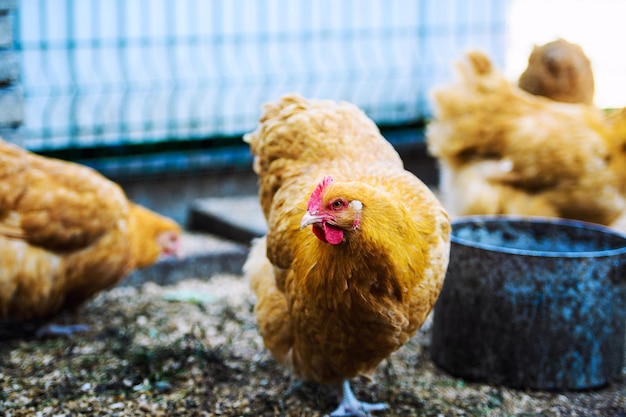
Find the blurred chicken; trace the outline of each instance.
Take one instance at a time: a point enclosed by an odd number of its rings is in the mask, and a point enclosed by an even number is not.
[[[528,93],[509,83],[482,52],[468,53],[467,60],[459,65],[460,81],[434,92],[434,118],[427,128],[427,139],[429,150],[441,163],[441,189],[445,206],[452,215],[489,214],[514,214],[572,218],[608,225],[618,217],[626,205],[620,182],[620,174],[615,170],[616,160],[614,153],[619,146],[617,123],[609,123],[602,112],[588,105],[560,103]],[[608,145],[610,137],[615,144]]]
[[[607,110],[606,122],[608,125],[608,131],[606,138],[609,148],[610,162],[612,170],[617,174],[620,192],[626,196],[626,107],[619,109]]]
[[[520,88],[533,94],[543,96],[560,102],[592,104],[594,96],[594,78],[591,63],[580,46],[561,39],[558,39],[542,46],[535,46],[528,60],[528,66],[524,73],[520,76],[518,84]]]
[[[431,310],[440,290],[448,262],[450,224],[447,214],[429,189],[405,169],[398,155],[367,116],[352,104],[318,100],[306,100],[294,94],[266,106],[259,127],[245,138],[255,156],[255,170],[260,178],[260,201],[268,223],[268,236],[256,242],[243,269],[257,297],[256,316],[266,346],[277,360],[290,368],[299,378],[325,384],[342,382],[342,402],[333,415],[366,416],[369,411],[383,409],[387,405],[361,403],[352,394],[348,380],[360,375],[371,378],[378,364],[410,339]]]
[[[116,284],[134,269],[147,266],[155,262],[160,254],[175,254],[178,249],[180,228],[175,222],[128,201],[120,187],[89,168],[76,164],[35,155],[0,139],[0,257],[0,322],[10,328],[11,324],[27,322],[37,324],[44,324],[64,310],[75,311],[79,306],[99,292]]]
[[[607,110],[607,122],[609,126],[609,132],[607,136],[607,141],[609,148],[610,162],[611,168],[618,178],[618,187],[621,194],[626,196],[626,108],[615,110]],[[610,224],[611,227],[625,234],[626,234],[626,210],[624,210],[619,218]]]

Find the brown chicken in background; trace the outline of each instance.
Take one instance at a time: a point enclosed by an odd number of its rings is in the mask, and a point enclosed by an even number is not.
[[[134,269],[147,266],[155,262],[160,254],[174,254],[178,251],[180,228],[175,222],[128,201],[121,188],[90,168],[69,162],[38,156],[0,139],[0,322],[5,324],[26,322],[44,324],[64,310],[75,311],[79,306],[99,292],[116,284]]]
[[[459,65],[460,81],[434,91],[434,117],[427,129],[427,141],[430,153],[441,161],[441,188],[443,203],[452,215],[491,214],[513,214],[571,218],[608,225],[614,222],[626,206],[621,183],[624,173],[618,168],[619,160],[615,153],[623,141],[618,130],[619,112],[613,122],[608,121],[604,113],[589,105],[561,103],[526,92],[506,80],[483,53],[473,52]]]
[[[604,110],[607,115],[606,120],[608,127],[608,132],[606,138],[609,150],[610,160],[610,165],[618,180],[618,187],[621,195],[626,196],[626,107],[621,109]],[[611,227],[618,230],[626,235],[626,210],[624,210],[619,218],[610,224]]]
[[[375,124],[352,104],[318,100],[307,100],[294,94],[265,106],[259,128],[245,137],[255,157],[255,168],[260,180],[260,201],[268,223],[268,236],[256,241],[243,270],[257,296],[256,314],[259,329],[266,346],[277,360],[290,368],[298,378],[323,384],[342,383],[343,401],[333,415],[367,415],[368,411],[383,409],[387,405],[360,403],[352,394],[348,380],[358,376],[371,378],[378,364],[410,339],[430,312],[440,291],[448,262],[450,226],[448,216],[436,198],[422,182],[405,170],[397,152],[380,134]]]
[[[622,194],[626,196],[626,107],[620,109],[606,110],[606,122],[608,126],[608,131],[606,138],[609,148],[610,160],[611,168],[617,175],[619,183],[619,188]]]
[[[591,63],[580,46],[569,42],[563,39],[558,39],[541,46],[535,46],[528,60],[528,66],[519,79],[518,84],[520,88],[533,94],[543,96],[560,102],[592,104],[594,96],[594,78]]]

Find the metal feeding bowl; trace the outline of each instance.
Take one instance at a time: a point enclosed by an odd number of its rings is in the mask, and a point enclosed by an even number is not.
[[[605,227],[571,220],[490,216],[465,217],[453,222],[452,241],[449,267],[440,296],[435,306],[431,355],[436,364],[452,374],[469,379],[521,388],[557,390],[575,390],[602,386],[621,374],[624,357],[626,317],[626,237]]]

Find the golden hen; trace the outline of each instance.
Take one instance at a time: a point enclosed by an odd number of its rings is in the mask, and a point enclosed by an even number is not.
[[[152,264],[161,253],[177,253],[180,228],[175,222],[128,201],[122,189],[90,168],[72,163],[36,155],[0,139],[0,321],[10,328],[12,323],[28,322],[41,324],[64,310],[75,310],[84,302],[99,292],[116,284],[134,269]]]
[[[471,52],[459,66],[460,81],[434,91],[434,118],[427,127],[427,142],[429,151],[440,160],[441,176],[440,187],[444,204],[452,215],[491,214],[513,214],[571,218],[609,225],[619,216],[626,206],[618,175],[614,168],[614,145],[608,145],[618,123],[609,123],[601,111],[589,105],[561,103],[526,92],[506,80],[485,55],[479,52]]]
[[[255,168],[260,180],[260,201],[268,223],[268,235],[256,242],[243,269],[257,297],[256,317],[264,343],[278,361],[288,366],[298,378],[325,384],[342,382],[343,400],[333,415],[364,415],[387,405],[361,403],[352,394],[348,380],[359,375],[371,378],[378,364],[410,339],[430,312],[441,288],[448,261],[450,224],[447,214],[436,198],[422,182],[404,169],[398,154],[380,134],[375,124],[354,105],[322,100],[307,100],[297,95],[288,95],[274,103],[265,105],[259,127],[245,137],[255,157]]]
[[[535,46],[529,58],[527,67],[518,80],[519,87],[533,94],[543,96],[560,102],[592,104],[595,91],[593,71],[589,60],[580,46],[569,42],[563,39],[558,39],[541,46]]]

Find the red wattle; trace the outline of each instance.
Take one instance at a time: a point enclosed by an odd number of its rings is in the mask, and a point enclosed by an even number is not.
[[[336,245],[343,241],[343,229],[335,227],[331,225],[324,223],[324,229],[326,240],[329,244]]]
[[[325,243],[336,245],[343,241],[343,229],[324,223],[323,225],[315,224],[312,229],[313,232],[318,239]]]

